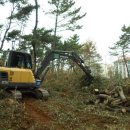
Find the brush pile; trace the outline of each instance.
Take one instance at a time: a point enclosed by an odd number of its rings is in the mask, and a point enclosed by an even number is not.
[[[97,105],[98,104],[103,104],[101,105],[105,107],[103,108],[110,110],[110,111],[123,112],[123,113],[130,112],[130,98],[125,96],[124,92],[121,86],[116,86],[113,90],[109,90],[107,89],[103,91],[101,91],[98,89],[94,89],[94,94],[96,98],[93,100],[95,101],[89,100],[90,101],[86,104],[93,104]]]

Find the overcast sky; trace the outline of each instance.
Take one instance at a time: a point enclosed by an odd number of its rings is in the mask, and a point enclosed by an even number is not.
[[[111,46],[113,46],[113,44],[119,40],[119,36],[122,34],[121,29],[124,24],[128,26],[130,25],[130,0],[83,0],[80,3],[83,8],[83,10],[87,12],[87,15],[83,22],[84,26],[84,27],[80,34],[83,41],[89,39],[93,40],[95,42],[98,49],[98,51],[102,56],[105,61],[105,58],[107,63],[112,62],[106,60],[111,60],[113,59],[109,57],[109,52],[108,54],[109,49],[107,49]]]
[[[82,4],[84,10],[86,10],[87,14],[86,19],[85,17],[83,32],[84,32],[81,37],[84,40],[89,38],[94,41],[95,41],[99,52],[103,57],[104,58],[106,57],[107,60],[111,60],[112,59],[108,57],[108,51],[109,51],[108,47],[113,46],[113,43],[117,42],[121,33],[121,29],[124,24],[128,26],[130,25],[130,0],[84,0],[84,2],[80,4]]]
[[[88,40],[89,39],[95,42],[98,51],[106,62],[108,61],[106,60],[111,60],[108,55],[109,55],[108,51],[110,50],[107,48],[113,46],[113,43],[117,42],[121,33],[121,29],[124,24],[128,26],[130,25],[130,0],[75,0],[77,7],[81,6],[82,8],[82,13],[87,12],[87,13],[86,17],[81,20],[80,22],[83,26],[83,29],[72,33],[77,33],[80,37],[80,42],[82,42],[82,43]],[[42,27],[44,25],[45,27],[50,28],[54,26],[54,24],[51,19],[51,17],[44,16],[44,11],[48,10],[49,7],[48,6],[47,1],[49,0],[39,0],[39,2],[41,5],[41,9],[39,19],[39,23]],[[1,12],[2,12],[0,16],[1,19],[5,17],[6,11],[8,11],[7,9],[3,11],[1,7],[0,10],[2,10]],[[67,32],[66,34],[65,32],[63,33],[65,37],[68,37],[72,34]],[[33,3],[34,0],[32,0]]]

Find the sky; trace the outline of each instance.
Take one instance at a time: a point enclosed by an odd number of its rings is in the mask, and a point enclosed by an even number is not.
[[[119,40],[119,36],[122,34],[121,29],[123,25],[129,26],[130,24],[130,0],[75,0],[76,4],[77,7],[81,6],[81,13],[87,13],[86,17],[83,18],[79,23],[83,25],[83,27],[81,30],[73,32],[72,33],[68,32],[61,33],[61,35],[62,35],[66,38],[76,33],[80,36],[80,42],[83,43],[87,41],[88,40],[92,40],[96,45],[98,53],[102,56],[104,62],[107,63],[111,62],[113,59],[113,58],[109,56],[109,47],[112,47],[114,43],[118,41]],[[49,8],[47,2],[47,0],[39,0],[39,2],[41,6],[41,8],[39,16],[39,25],[48,28],[48,29],[53,27],[54,26],[54,22],[52,22],[52,18],[50,15],[49,17],[44,15],[45,13]],[[7,8],[5,11],[1,6],[0,11],[3,12],[0,16],[0,18],[1,20],[5,18],[8,11]],[[33,27],[34,22],[33,20],[29,22],[33,23],[28,25],[31,27]],[[34,0],[31,1],[34,2]]]
[[[96,44],[97,50],[103,58],[103,61],[107,63],[111,63],[111,62],[116,59],[110,56],[109,55],[109,47],[112,47],[114,43],[115,43],[119,40],[119,36],[122,34],[121,29],[124,24],[129,27],[130,23],[130,10],[129,6],[130,4],[130,0],[82,0],[82,2],[79,2],[83,10],[87,12],[86,18],[84,18],[83,22],[82,22],[84,26],[82,30],[81,30],[79,34],[81,35],[81,40],[84,41],[88,39],[89,39],[95,42]]]
[[[84,26],[83,30],[82,31],[84,32],[81,37],[83,40],[88,39],[90,39],[95,42],[99,53],[100,53],[104,60],[104,62],[109,63],[113,58],[109,56],[109,47],[112,47],[114,43],[115,43],[119,40],[119,36],[122,34],[121,29],[124,24],[129,27],[130,23],[130,7],[129,9],[130,1],[128,0],[81,0],[85,2],[81,3],[81,5],[87,13],[87,15],[83,22]]]

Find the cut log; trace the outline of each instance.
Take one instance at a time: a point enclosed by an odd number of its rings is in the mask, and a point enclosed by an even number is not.
[[[111,99],[111,96],[109,95],[103,94],[99,94],[97,97],[97,98],[102,100],[107,99]]]
[[[130,97],[125,98],[128,100],[122,104],[126,107],[130,107]]]
[[[95,95],[99,94],[99,89],[94,89],[94,93]]]
[[[128,107],[123,108],[127,111],[125,112],[130,112],[130,108]]]
[[[104,94],[99,94],[97,97],[97,99],[95,103],[98,104],[96,103],[101,103],[108,104],[111,99],[111,96]]]
[[[110,105],[113,106],[117,106],[121,104],[122,104],[122,100],[120,99],[113,99],[115,100],[111,101]]]
[[[126,98],[124,94],[123,90],[121,86],[117,86],[116,89],[119,94],[122,101],[125,102],[126,102]]]

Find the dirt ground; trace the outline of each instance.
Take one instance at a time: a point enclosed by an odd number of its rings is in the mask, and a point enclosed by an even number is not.
[[[130,122],[129,113],[123,114],[121,112],[117,113],[108,111],[102,108],[102,106],[84,105],[83,103],[76,101],[75,104],[72,98],[72,100],[68,100],[65,93],[64,95],[63,92],[59,94],[60,96],[58,100],[55,95],[53,99],[52,97],[47,101],[43,101],[28,97],[23,100],[23,104],[26,113],[25,120],[21,129],[26,130],[130,130]]]
[[[53,87],[48,88],[50,95],[49,99],[46,101],[35,99],[34,97],[30,96],[25,96],[22,101],[18,101],[9,98],[0,100],[0,130],[130,130],[130,113],[123,113],[120,111],[111,111],[107,109],[104,105],[100,104],[87,104],[86,102],[95,98],[93,94],[89,91],[87,89],[87,92],[81,89],[74,87],[69,86],[69,84],[68,84],[64,87],[63,88],[61,83],[61,87],[57,85],[55,88]]]

